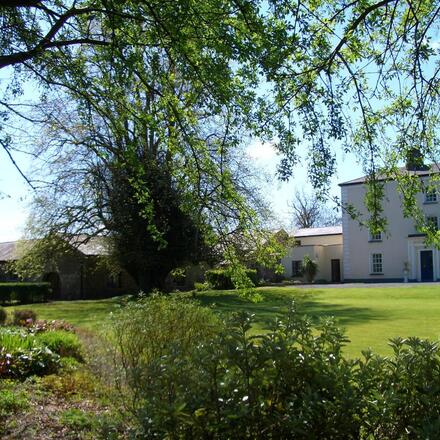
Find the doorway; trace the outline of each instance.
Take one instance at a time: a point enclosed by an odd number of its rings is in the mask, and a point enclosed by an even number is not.
[[[421,281],[423,282],[432,281],[434,280],[433,267],[433,254],[432,250],[421,250],[420,253]]]
[[[341,280],[340,261],[339,259],[332,259],[331,262],[331,281],[334,282],[340,282]]]

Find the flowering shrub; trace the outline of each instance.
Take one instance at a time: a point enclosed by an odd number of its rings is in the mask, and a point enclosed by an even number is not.
[[[74,326],[62,320],[53,320],[49,321],[45,320],[36,320],[29,328],[30,331],[35,333],[51,331],[61,330],[69,332],[75,332]]]
[[[32,326],[35,321],[36,321],[37,317],[36,313],[32,310],[16,310],[14,311],[14,315],[13,324],[28,327]]]

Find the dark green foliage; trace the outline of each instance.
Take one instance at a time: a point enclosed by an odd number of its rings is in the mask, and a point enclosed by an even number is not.
[[[33,375],[42,375],[54,373],[59,368],[59,356],[45,347],[36,346],[29,349],[18,349],[8,353],[4,348],[0,348],[0,379],[7,378],[24,378]]]
[[[7,318],[7,314],[6,310],[2,307],[0,305],[0,325],[6,324],[5,323]]]
[[[19,283],[0,283],[0,303],[4,304],[16,302],[23,304],[49,301],[51,291],[50,284],[42,282],[34,283],[21,282]]]
[[[14,316],[13,323],[16,325],[26,326],[30,326],[34,324],[37,318],[37,317],[36,313],[32,310],[14,310]]]
[[[223,290],[232,289],[235,287],[231,276],[231,272],[227,269],[211,269],[213,270],[208,270],[205,274],[206,279],[212,288],[216,290]],[[246,269],[245,274],[252,282],[256,287],[258,284],[258,275],[256,270],[252,269]]]
[[[51,331],[39,333],[36,338],[38,342],[47,347],[53,352],[56,353],[62,357],[71,357],[76,359],[80,361],[83,359],[82,352],[82,348],[81,343],[77,335],[71,332],[59,330],[60,331]]]
[[[230,275],[226,270],[222,269],[214,269],[206,271],[205,275],[208,282],[213,289],[220,290],[233,289],[234,287]]]
[[[314,325],[292,307],[285,321],[277,321],[267,335],[250,336],[252,317],[244,313],[235,315],[221,327],[201,340],[195,338],[189,345],[178,328],[173,337],[169,327],[167,342],[145,338],[146,348],[158,344],[160,351],[148,350],[149,356],[133,363],[129,338],[120,347],[128,387],[135,403],[133,409],[138,425],[139,438],[204,439],[209,438],[260,439],[382,439],[439,438],[440,434],[440,353],[438,344],[413,338],[393,340],[394,358],[382,358],[366,352],[361,359],[349,360],[342,355],[342,349],[347,340],[331,319]],[[167,316],[166,323],[172,315],[178,317],[179,303],[173,303],[173,314]],[[149,324],[163,326],[160,313]],[[118,330],[124,334],[124,327],[120,326]],[[188,334],[195,334],[187,327]],[[166,309],[165,301],[161,307]]]
[[[153,160],[140,154],[135,159],[135,166],[128,163],[118,167],[112,167],[110,172],[112,185],[96,182],[103,185],[103,192],[107,189],[106,197],[110,208],[111,216],[106,223],[107,228],[113,232],[112,236],[116,260],[134,277],[141,290],[148,292],[155,288],[163,289],[166,277],[170,271],[187,261],[197,262],[203,253],[204,246],[202,235],[193,218],[182,210],[179,204],[183,195],[173,184],[169,171],[159,159]],[[148,192],[148,200],[139,201],[139,188],[133,187],[134,179],[142,179],[142,191]]]

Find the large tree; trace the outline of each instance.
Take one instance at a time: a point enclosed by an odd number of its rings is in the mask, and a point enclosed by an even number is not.
[[[46,128],[37,155],[47,161],[46,174],[38,183],[35,218],[40,232],[110,234],[116,244],[121,240],[126,246],[119,246],[118,254],[127,266],[134,267],[127,244],[150,251],[150,261],[161,254],[171,256],[173,245],[186,243],[187,257],[191,259],[193,246],[186,238],[197,235],[192,241],[206,242],[235,262],[233,236],[237,233],[251,235],[256,223],[255,209],[247,203],[255,196],[236,176],[235,158],[241,135],[251,128],[249,116],[255,95],[252,85],[256,78],[256,65],[249,62],[249,56],[254,49],[253,34],[261,23],[253,3],[224,0],[210,0],[202,2],[95,2],[55,3],[62,10],[90,10],[91,15],[73,15],[50,39],[57,42],[64,31],[98,35],[96,41],[77,41],[71,44],[48,44],[43,47],[39,42],[46,28],[54,23],[40,15],[35,24],[35,43],[39,48],[15,63],[17,84],[24,74],[30,74],[40,84],[43,92],[39,115],[21,112],[20,107],[4,99],[3,104],[12,112]],[[26,31],[6,41],[5,47],[28,46],[29,9],[17,9],[23,22],[13,28]],[[9,152],[13,140],[10,136],[1,143]],[[167,262],[161,271],[178,261],[163,257]],[[129,236],[127,218],[135,228]],[[59,109],[52,106],[60,95]],[[135,268],[136,276],[140,281],[140,270]],[[126,200],[126,211],[119,203]],[[20,93],[17,89],[6,98]],[[136,242],[135,236],[145,234]]]
[[[68,31],[77,32],[79,36],[99,35],[98,45],[85,43],[47,46],[17,64],[17,72],[30,73],[49,87],[64,87],[80,94],[93,106],[100,97],[87,92],[95,87],[90,72],[96,62],[93,53],[107,54],[108,70],[127,69],[137,75],[139,65],[153,64],[155,50],[166,57],[172,70],[161,74],[162,80],[189,80],[195,93],[204,93],[209,110],[217,114],[226,107],[249,129],[263,138],[274,139],[281,154],[280,178],[290,178],[298,159],[297,146],[309,147],[308,162],[311,182],[321,195],[326,194],[329,181],[336,168],[335,146],[357,155],[363,162],[370,187],[365,201],[372,215],[366,222],[370,229],[383,229],[387,225],[380,206],[383,192],[378,179],[379,174],[397,178],[403,197],[405,215],[414,216],[423,231],[423,217],[414,202],[415,193],[423,189],[419,178],[399,172],[398,165],[412,157],[436,161],[438,140],[439,68],[439,44],[435,40],[439,14],[438,4],[429,0],[385,0],[376,2],[363,0],[344,3],[321,0],[270,0],[265,3],[247,0],[170,1],[147,1],[52,3],[65,11],[75,8],[94,8],[92,15],[71,17],[75,25],[67,20],[50,41]],[[55,19],[41,16],[33,24],[30,15],[22,15],[19,22],[5,20],[21,32],[5,40],[6,56],[13,54],[10,48],[18,44],[19,52],[33,50]],[[168,88],[161,98],[175,114],[176,126],[191,119],[184,107],[173,102],[173,88]],[[152,84],[140,75],[137,79],[149,88]],[[9,111],[18,111],[9,101],[5,101]],[[1,144],[10,152],[10,138]],[[29,23],[37,27],[37,32],[29,32]],[[40,2],[31,5],[47,6],[50,2]],[[22,14],[28,9],[14,9]]]
[[[41,121],[33,152],[43,166],[39,173],[40,187],[34,205],[34,230],[39,236],[48,231],[66,236],[104,234],[111,240],[115,257],[134,277],[142,288],[162,287],[165,277],[170,270],[181,264],[207,257],[206,250],[208,245],[228,259],[236,263],[234,247],[236,234],[253,235],[262,209],[256,188],[252,187],[252,177],[237,153],[242,134],[242,120],[229,105],[215,108],[203,82],[192,81],[177,74],[177,67],[165,54],[157,50],[143,52],[153,61],[138,64],[134,70],[107,58],[107,53],[90,50],[90,59],[94,59],[93,68],[82,66],[81,74],[69,76],[75,81],[65,94],[58,97],[52,96],[36,108],[30,118]],[[90,86],[86,89],[76,85],[86,80]]]

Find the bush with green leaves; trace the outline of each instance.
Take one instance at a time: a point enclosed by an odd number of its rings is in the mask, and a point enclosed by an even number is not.
[[[200,283],[202,282],[195,282],[194,285],[194,289],[199,292],[205,291],[209,290],[209,284],[206,282]]]
[[[13,327],[4,327],[0,329],[0,378],[16,378],[21,379],[33,375],[46,375],[56,372],[61,366],[60,357],[71,357],[81,361],[82,359],[82,347],[79,339],[74,333],[63,331],[53,331],[34,333],[30,329]]]
[[[70,357],[79,361],[83,361],[82,349],[82,345],[77,335],[71,332],[60,330],[55,331],[39,332],[36,337],[38,343],[48,348],[53,352],[56,353],[62,357]]]
[[[212,288],[216,290],[227,290],[232,289],[235,287],[230,269],[212,269],[205,272],[205,276],[207,281]],[[244,269],[244,275],[249,278],[253,285],[257,286],[259,281],[257,271],[254,269]]]
[[[244,313],[236,315],[207,335],[202,329],[206,311],[196,312],[196,306],[162,299],[157,303],[134,305],[136,326],[125,330],[130,310],[125,311],[126,319],[121,320],[117,330],[120,346],[120,361],[127,380],[127,390],[134,404],[132,410],[136,420],[139,438],[203,439],[207,438],[268,439],[292,438],[299,439],[387,439],[440,438],[440,354],[438,344],[413,338],[393,340],[394,357],[384,358],[365,352],[361,359],[346,359],[341,352],[348,340],[331,319],[315,324],[291,308],[285,320],[276,322],[267,334],[256,336],[251,333],[252,317]],[[139,325],[148,309],[145,335]],[[190,315],[204,318],[191,327]],[[179,326],[178,318],[183,316],[184,328]],[[185,329],[191,337],[185,338],[180,332]]]
[[[314,261],[311,259],[309,255],[305,255],[302,261],[302,273],[304,276],[307,282],[312,282],[314,279],[318,271],[318,264]]]
[[[51,287],[50,283],[44,282],[10,282],[6,283],[0,283],[0,303],[4,304],[9,303],[9,304],[19,302],[17,303],[25,304],[48,301],[51,295]]]
[[[218,319],[210,309],[201,307],[192,301],[172,296],[168,297],[157,295],[149,297],[141,297],[138,301],[130,302],[119,311],[113,314],[108,334],[113,347],[117,350],[115,355],[125,383],[136,392],[143,393],[144,386],[145,371],[151,363],[157,361],[172,352],[174,347],[178,347],[181,353],[191,353],[195,345],[204,341],[209,341],[218,330],[220,323]],[[137,406],[138,402],[133,398],[133,405]],[[117,374],[117,368],[114,373]]]

